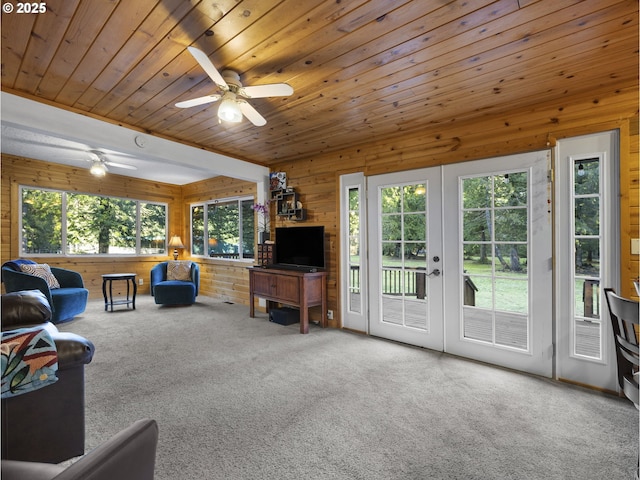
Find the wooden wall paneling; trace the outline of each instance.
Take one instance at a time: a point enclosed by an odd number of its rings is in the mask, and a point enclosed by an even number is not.
[[[630,121],[624,133],[628,133],[628,137],[621,139],[621,157],[625,158],[625,162],[621,162],[621,213],[621,242],[620,246],[622,271],[621,276],[621,294],[628,297],[639,298],[633,286],[633,281],[640,281],[640,255],[632,254],[630,250],[631,240],[640,238],[640,147],[640,124],[639,117],[635,116]],[[625,225],[627,217],[629,221],[628,226]]]

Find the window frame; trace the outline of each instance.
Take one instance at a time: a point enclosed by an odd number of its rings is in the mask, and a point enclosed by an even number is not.
[[[250,201],[255,205],[255,197],[252,195],[237,196],[206,200],[189,204],[189,224],[190,254],[192,257],[213,260],[220,260],[247,263],[254,263],[256,254],[256,236],[255,232],[256,224],[254,211],[252,208],[253,220],[253,256],[246,258],[242,247],[243,229],[243,211],[242,206],[243,202]],[[208,225],[209,207],[236,202],[238,215],[237,223],[239,243],[236,246],[238,250],[238,254],[230,253],[228,257],[223,254],[218,256],[211,256],[209,252],[208,237]],[[203,254],[194,253],[194,248],[196,244],[193,237],[194,230],[193,221],[193,211],[194,207],[201,207],[203,218],[202,245]],[[232,257],[237,254],[237,258]]]
[[[161,255],[168,255],[169,206],[167,202],[139,199],[87,192],[73,191],[26,185],[18,185],[18,196],[19,217],[18,221],[19,233],[19,256],[24,257],[56,257],[79,258],[91,258],[100,257],[104,258],[123,257],[151,257]],[[68,229],[67,213],[68,205],[67,194],[76,194],[122,200],[135,202],[136,217],[135,222],[135,232],[136,236],[135,247],[135,253],[90,253],[78,254],[68,253],[68,243],[67,239]],[[61,193],[61,253],[30,253],[24,251],[23,230],[23,194],[24,190]],[[141,253],[141,204],[152,204],[164,207],[165,213],[164,237],[165,245],[165,252],[151,253]]]

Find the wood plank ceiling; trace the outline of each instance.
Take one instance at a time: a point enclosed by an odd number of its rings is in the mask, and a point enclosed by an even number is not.
[[[2,90],[14,93],[181,141],[266,165],[276,161],[300,158],[430,128],[455,121],[477,121],[514,111],[521,112],[547,101],[569,102],[576,98],[594,99],[620,89],[638,89],[638,0],[456,0],[202,0],[48,0],[46,14],[2,14]],[[227,67],[240,73],[244,86],[287,81],[295,90],[288,98],[255,99],[250,102],[267,120],[267,126],[257,127],[245,119],[241,124],[219,124],[216,115],[218,103],[185,109],[175,108],[176,102],[214,93],[215,86],[185,48],[192,44],[205,52],[220,71]]]

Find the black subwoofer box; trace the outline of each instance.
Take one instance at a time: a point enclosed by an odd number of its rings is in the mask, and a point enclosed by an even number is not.
[[[296,309],[285,307],[280,308],[270,309],[269,314],[269,321],[283,325],[290,325],[295,323],[299,323],[300,319],[300,311]]]

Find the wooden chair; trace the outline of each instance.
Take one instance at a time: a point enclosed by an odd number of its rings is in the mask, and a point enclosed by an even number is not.
[[[616,349],[618,372],[618,383],[625,396],[635,404],[636,408],[640,409],[639,400],[639,387],[638,380],[640,365],[640,352],[638,340],[639,310],[639,302],[618,296],[612,288],[605,288],[605,294],[613,329]]]

